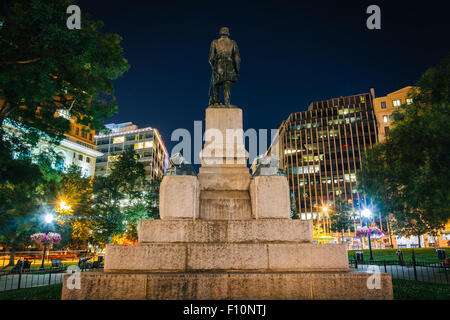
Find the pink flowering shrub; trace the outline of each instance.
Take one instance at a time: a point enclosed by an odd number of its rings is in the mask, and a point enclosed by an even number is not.
[[[31,240],[43,245],[46,244],[56,244],[60,242],[61,241],[61,237],[60,234],[50,232],[46,234],[44,233],[36,233],[30,236]]]
[[[361,237],[367,237],[370,233],[370,237],[376,239],[382,238],[385,236],[384,232],[377,227],[357,227],[356,232],[356,236]]]

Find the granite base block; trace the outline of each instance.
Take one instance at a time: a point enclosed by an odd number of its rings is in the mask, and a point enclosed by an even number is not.
[[[263,299],[268,300],[370,300],[393,299],[393,294],[391,278],[390,274],[380,274],[380,288],[369,289],[367,282],[371,274],[359,272],[313,272],[233,273],[228,272],[216,273],[132,273],[127,274],[117,273],[111,274],[98,271],[81,273],[81,289],[68,289],[67,278],[71,275],[66,275],[63,283],[62,300],[259,300]]]

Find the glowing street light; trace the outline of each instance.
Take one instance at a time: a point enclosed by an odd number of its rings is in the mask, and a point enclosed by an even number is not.
[[[54,218],[53,214],[49,213],[47,213],[44,218],[44,221],[48,224],[52,223],[54,219]]]
[[[362,210],[361,215],[366,218],[370,218],[372,217],[372,213],[371,210],[370,210],[366,208]]]
[[[325,214],[326,212],[327,214],[328,208],[327,206],[323,206],[322,210]]]
[[[44,220],[47,225],[47,236],[48,234],[48,226],[53,222],[54,218],[53,214],[49,213],[48,213],[44,216]],[[43,270],[44,270],[45,257],[47,246],[47,240],[44,244],[42,260],[40,269]]]
[[[372,216],[372,213],[370,209],[366,208],[361,211],[362,218],[363,217],[367,219],[367,226],[369,225],[369,221]],[[370,256],[370,261],[373,261],[372,247],[371,244],[371,234],[370,236],[371,231],[369,231],[368,236],[368,240]]]
[[[68,205],[66,201],[61,201],[60,204],[60,208],[58,209],[63,210],[69,210],[71,209],[71,205]]]

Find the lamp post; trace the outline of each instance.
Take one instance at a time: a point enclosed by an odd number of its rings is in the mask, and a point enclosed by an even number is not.
[[[54,218],[53,214],[47,213],[44,218],[45,224],[46,222],[46,227],[47,233],[48,235],[49,229],[49,225],[53,222]],[[47,247],[48,240],[47,239],[44,243],[44,247],[43,252],[42,261],[40,269],[44,269],[45,256]]]
[[[331,231],[329,229],[328,226],[328,209],[327,205],[324,205],[322,208],[323,215],[324,227],[325,234],[329,234],[327,233]]]
[[[363,217],[367,219],[367,220],[366,224],[368,228],[368,221],[370,221],[371,216],[372,218],[372,213],[369,209],[365,208],[361,213]],[[369,246],[370,260],[368,260],[372,262],[374,260],[373,257],[371,243],[371,232],[368,232],[368,242]]]

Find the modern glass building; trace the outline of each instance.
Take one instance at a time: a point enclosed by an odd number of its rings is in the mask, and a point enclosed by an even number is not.
[[[328,233],[330,222],[327,217],[326,208],[333,205],[337,197],[341,197],[351,203],[357,212],[370,205],[364,195],[357,192],[356,185],[356,172],[360,169],[362,153],[376,143],[378,139],[377,125],[373,105],[373,96],[369,93],[312,102],[307,111],[293,113],[280,125],[276,147],[273,143],[269,152],[276,152],[279,156],[281,169],[285,170],[289,181],[293,211],[297,213],[301,219],[311,219],[318,233]]]
[[[109,124],[105,126],[111,131],[107,134],[100,134],[95,136],[95,142],[98,151],[103,153],[103,156],[97,158],[96,169],[96,175],[105,175],[110,172],[110,168],[118,158],[121,153],[128,149],[134,149],[137,153],[140,161],[144,164],[146,172],[146,179],[151,180],[163,176],[164,173],[168,166],[168,153],[161,137],[157,129],[150,127],[139,129],[138,126],[130,122],[118,124]]]

